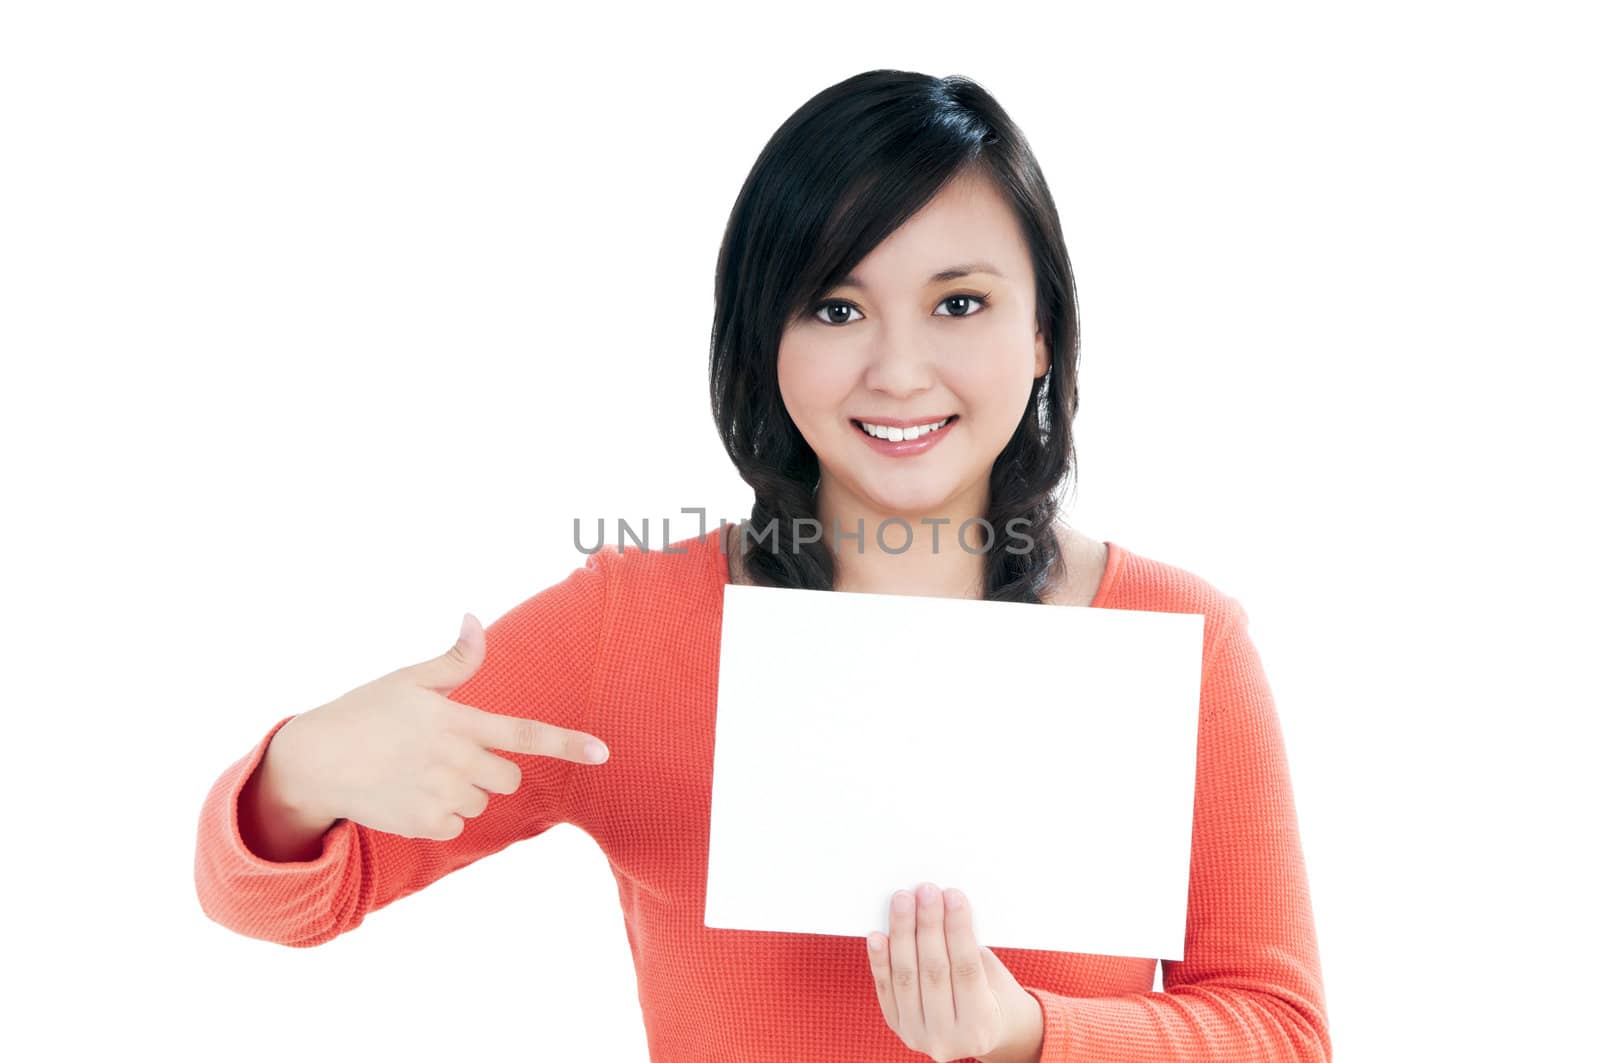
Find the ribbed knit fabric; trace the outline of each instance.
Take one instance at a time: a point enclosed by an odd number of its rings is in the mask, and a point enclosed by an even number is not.
[[[607,548],[488,626],[486,662],[451,698],[490,712],[527,716],[597,735],[610,746],[610,760],[597,766],[496,751],[521,767],[523,783],[515,794],[499,795],[450,842],[403,838],[340,819],[325,833],[320,856],[304,862],[270,862],[246,848],[239,829],[238,796],[286,716],[213,784],[200,813],[194,871],[200,907],[209,918],[243,935],[296,947],[316,946],[359,926],[366,916],[464,866],[562,822],[578,825],[601,845],[616,878],[652,1061],[927,1060],[902,1043],[879,1011],[864,937],[707,929],[703,924],[723,588],[730,579],[719,530],[651,550]],[[1325,1060],[1331,1051],[1316,938],[1285,752],[1274,702],[1240,603],[1190,572],[1108,543],[1107,568],[1091,607],[1204,614],[1203,666],[1185,960],[1163,963],[1163,991],[1152,991],[1157,960],[997,947],[993,951],[1042,1006],[1044,1062]],[[1041,844],[1050,844],[1050,823],[1074,810],[1035,808]]]

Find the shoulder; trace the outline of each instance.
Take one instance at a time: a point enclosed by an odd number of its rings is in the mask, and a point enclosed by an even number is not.
[[[657,537],[643,536],[642,541],[606,542],[590,559],[590,566],[597,565],[606,572],[613,600],[620,611],[647,615],[676,614],[681,619],[680,609],[700,607],[711,594],[720,595],[726,560],[720,549],[720,530],[713,529],[702,535],[694,535],[667,540]]]
[[[1113,547],[1116,578],[1105,603],[1106,608],[1196,614],[1204,616],[1203,660],[1209,662],[1216,646],[1235,628],[1245,625],[1247,616],[1242,603],[1211,580],[1184,566],[1142,554],[1117,543]]]

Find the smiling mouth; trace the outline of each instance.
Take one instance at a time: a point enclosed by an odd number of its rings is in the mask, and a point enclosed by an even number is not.
[[[912,437],[906,435],[904,430],[898,430],[900,434],[898,439],[894,438],[895,430],[891,430],[885,435],[878,435],[868,431],[862,422],[852,418],[850,423],[857,428],[859,432],[873,439],[885,442],[911,442],[940,433],[947,429],[958,420],[958,415],[952,415],[940,422],[930,422],[938,427],[923,427],[916,436]]]

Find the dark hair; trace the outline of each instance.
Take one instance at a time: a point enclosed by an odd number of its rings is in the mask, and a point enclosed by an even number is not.
[[[969,78],[875,69],[850,77],[816,94],[784,122],[763,148],[735,201],[717,259],[710,364],[711,400],[720,438],[742,477],[755,491],[745,568],[759,585],[824,590],[833,588],[834,559],[826,544],[785,538],[802,517],[816,523],[814,493],[820,482],[820,462],[786,411],[777,380],[777,354],[784,327],[819,301],[874,248],[955,178],[970,173],[987,176],[1011,205],[1031,251],[1036,283],[1037,320],[1050,352],[1049,369],[1033,383],[1027,412],[992,467],[986,518],[993,532],[985,556],[984,599],[1039,603],[1054,567],[1063,562],[1054,530],[1057,502],[1053,492],[1076,468],[1070,425],[1077,409],[1078,315],[1074,280],[1054,202],[1027,141],[992,96]],[[1023,553],[998,545],[1025,531],[1035,542]],[[760,537],[775,522],[777,536]]]

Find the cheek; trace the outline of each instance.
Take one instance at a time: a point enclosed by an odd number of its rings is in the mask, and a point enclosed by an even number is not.
[[[837,414],[837,408],[850,393],[851,377],[848,367],[839,360],[826,358],[824,352],[807,348],[805,343],[785,341],[780,347],[777,364],[777,378],[783,401],[798,425],[826,419]]]
[[[946,380],[966,411],[966,416],[975,419],[988,419],[996,415],[1013,389],[1014,374],[1002,363],[967,360],[956,370],[946,374]]]
[[[1033,380],[1031,360],[1024,364],[1008,358],[992,358],[979,360],[967,360],[945,375],[946,380],[967,411],[967,415],[985,419],[1009,419],[1011,410],[1024,404]]]

